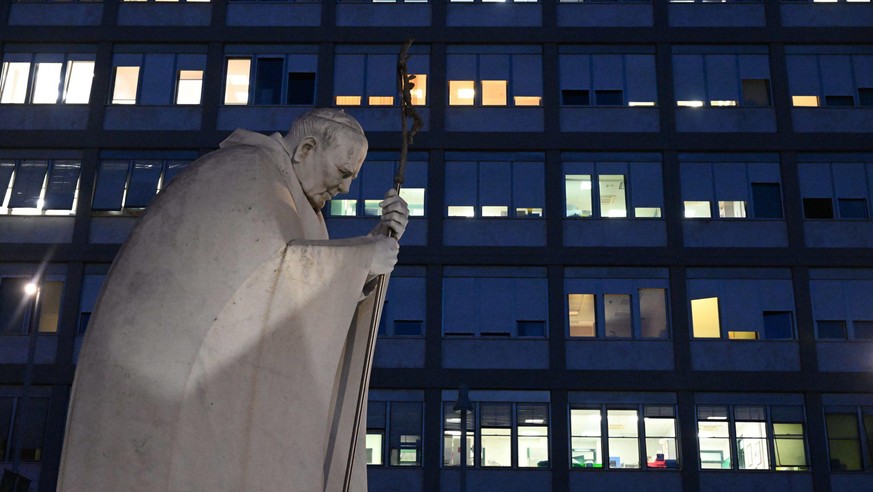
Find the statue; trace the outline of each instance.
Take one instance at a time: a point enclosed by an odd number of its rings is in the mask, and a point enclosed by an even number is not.
[[[286,137],[236,130],[217,150],[197,160],[155,198],[121,249],[106,279],[85,336],[72,391],[58,486],[59,491],[342,491],[347,462],[354,461],[349,490],[366,490],[365,425],[356,425],[355,402],[366,396],[353,381],[360,380],[375,298],[362,291],[372,277],[392,271],[398,252],[397,239],[380,234],[389,231],[398,239],[409,221],[406,203],[391,189],[382,203],[382,220],[370,236],[330,241],[320,210],[336,194],[345,192],[360,170],[368,145],[359,123],[340,110],[316,109],[296,120]],[[353,461],[349,456],[354,428],[358,437]]]

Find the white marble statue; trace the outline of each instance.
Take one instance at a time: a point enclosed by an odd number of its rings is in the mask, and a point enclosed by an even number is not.
[[[382,204],[382,220],[372,235],[344,240],[329,240],[320,209],[336,194],[346,192],[366,156],[367,141],[358,122],[339,110],[317,109],[297,119],[286,137],[236,130],[217,150],[197,160],[154,200],[119,252],[106,279],[86,333],[71,394],[58,489],[65,492],[190,491],[341,491],[357,403],[367,333],[375,296],[363,297],[362,289],[369,277],[392,271],[398,253],[398,241],[377,233],[389,229],[401,236],[409,219],[406,203],[391,190]],[[351,490],[366,490],[365,438],[359,437]]]

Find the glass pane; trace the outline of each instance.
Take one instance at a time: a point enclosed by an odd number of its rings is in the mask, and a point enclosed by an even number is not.
[[[646,417],[644,421],[646,440],[646,445],[647,467],[652,468],[678,468],[678,457],[676,437],[675,418],[650,418]]]
[[[873,321],[867,320],[853,320],[854,339],[867,340],[873,339]]]
[[[791,312],[764,311],[763,315],[764,325],[764,339],[793,339],[793,316]]]
[[[115,68],[115,84],[113,92],[113,96],[111,102],[113,104],[136,104],[137,91],[140,66],[119,66]]]
[[[483,427],[480,434],[481,446],[480,462],[482,467],[507,467],[511,466],[511,429],[505,428],[487,428]]]
[[[27,160],[20,163],[16,173],[11,196],[9,202],[9,208],[41,208],[40,198],[45,180],[48,162],[41,160]]]
[[[72,210],[78,181],[81,163],[77,161],[54,161],[46,188],[44,210]]]
[[[627,217],[625,175],[600,175],[598,178],[599,185],[601,212],[601,217],[608,218],[618,218]]]
[[[427,101],[426,97],[427,93],[427,74],[412,74],[411,82],[414,86],[411,91],[411,103],[414,105],[426,105]]]
[[[596,336],[595,327],[595,298],[594,294],[568,294],[569,332],[571,337],[592,337]]]
[[[10,397],[0,397],[0,462],[4,462],[9,461],[6,455],[7,445],[11,432],[11,424],[13,403],[14,399]]]
[[[601,419],[600,409],[571,409],[570,414],[571,438],[571,466],[575,468],[581,468],[602,467]]]
[[[831,470],[862,470],[859,433],[857,415],[853,414],[826,414],[826,423],[829,445],[830,462]]]
[[[666,307],[666,289],[643,288],[639,290],[641,338],[668,338]]]
[[[141,208],[147,206],[157,192],[158,184],[162,169],[162,161],[152,161],[138,160],[134,162],[133,169],[128,187],[124,205],[125,208]]]
[[[26,98],[30,68],[30,62],[4,62],[2,73],[2,92],[0,92],[0,103],[24,103]]]
[[[751,183],[752,190],[753,210],[754,218],[783,218],[781,202],[781,191],[779,183]]]
[[[605,294],[604,297],[604,313],[605,333],[606,337],[625,338],[630,338],[633,336],[631,319],[630,295]]]
[[[830,219],[834,218],[834,215],[832,199],[828,198],[804,198],[803,201],[804,217],[808,219]]]
[[[626,410],[608,409],[607,414],[609,457],[608,464],[609,468],[640,468],[638,430],[638,410]]]
[[[700,460],[701,468],[706,469],[731,469],[730,441],[728,435],[728,422],[724,421],[698,420],[698,431],[700,451]]]
[[[391,466],[420,466],[420,457],[422,426],[422,404],[418,402],[392,402],[390,409],[390,420],[389,457]]]
[[[50,62],[52,63],[36,63],[35,80],[33,91],[32,102],[35,104],[54,104],[58,102],[60,80],[63,63]]]
[[[838,202],[840,218],[847,219],[864,219],[868,218],[867,199],[860,198],[856,199],[840,198]]]
[[[48,399],[44,398],[32,398],[24,404],[26,405],[23,412],[19,410],[17,418],[21,424],[20,435],[13,435],[13,448],[17,446],[16,441],[20,441],[21,450],[19,456],[22,462],[36,462],[41,461],[46,422],[48,410]],[[19,400],[19,409],[22,403]]]
[[[182,105],[189,104],[193,105],[200,104],[201,100],[203,70],[180,70],[179,75],[176,103]]]
[[[314,104],[315,88],[315,73],[309,72],[290,72],[288,75],[287,98],[287,104],[292,105],[310,105]]]
[[[400,195],[407,203],[410,217],[420,217],[425,215],[424,211],[425,201],[425,188],[401,188]]]
[[[243,105],[248,103],[249,84],[249,79],[251,60],[247,58],[243,59],[227,59],[227,75],[224,100],[224,104],[228,105],[239,104]]]
[[[482,80],[482,106],[506,106],[507,102],[507,80]]]
[[[65,86],[64,102],[68,104],[86,104],[89,102],[94,69],[94,61],[68,61],[66,88]]]
[[[536,467],[545,468],[549,467],[548,452],[548,428],[545,426],[518,426],[518,467]]]
[[[376,433],[368,431],[366,435],[366,443],[365,441],[367,462],[368,465],[383,465],[382,456],[382,452],[383,434],[380,432]]]
[[[452,217],[475,217],[475,207],[471,206],[448,206],[447,216]]]
[[[27,329],[24,326],[24,314],[26,309],[29,309],[28,304],[25,299],[24,288],[29,283],[29,279],[8,277],[0,279],[0,334],[15,334],[26,333]]]
[[[282,73],[284,64],[284,60],[280,58],[260,58],[257,60],[256,71],[255,90],[254,103],[260,105],[276,105],[281,103]]]
[[[816,323],[819,339],[846,339],[847,335],[846,322],[843,320],[817,320]]]
[[[566,217],[588,217],[592,215],[592,184],[590,175],[566,175],[565,179],[566,201]]]
[[[329,203],[330,205],[330,216],[355,216],[356,214],[357,200],[332,199]]]
[[[128,161],[102,161],[99,166],[92,208],[95,210],[120,210],[125,189],[127,178],[129,165]]]
[[[63,287],[63,282],[55,281],[49,281],[42,284],[40,291],[40,301],[39,314],[38,331],[42,333],[56,333],[58,326],[60,306]]]
[[[719,310],[717,297],[711,297],[713,298],[691,299],[692,323],[693,338],[720,338]]]
[[[711,218],[710,201],[684,201],[684,218]]]
[[[767,107],[771,105],[769,83],[769,79],[742,79],[743,106],[750,107]]]
[[[468,80],[461,81],[449,81],[449,106],[472,106],[474,102],[475,92],[474,85],[474,81]]]
[[[482,217],[508,217],[508,206],[482,206]]]
[[[724,218],[746,218],[745,202],[743,201],[719,201],[719,217]]]

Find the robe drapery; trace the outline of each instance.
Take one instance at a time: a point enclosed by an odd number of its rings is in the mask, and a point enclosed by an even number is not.
[[[216,151],[196,161],[155,198],[121,249],[108,274],[85,335],[72,390],[58,488],[63,492],[126,491],[333,491],[342,489],[374,296],[359,302],[375,250],[367,237],[329,242],[322,215],[311,208],[292,170],[289,153],[279,135],[267,136],[238,129]],[[363,437],[359,437],[351,490],[367,490]]]

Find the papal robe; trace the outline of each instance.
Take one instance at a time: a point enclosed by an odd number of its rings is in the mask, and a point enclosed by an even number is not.
[[[329,241],[322,215],[311,208],[291,167],[289,152],[278,134],[271,137],[238,129],[215,151],[193,163],[157,196],[125,242],[111,267],[87,328],[72,388],[58,489],[65,492],[162,491],[341,491],[358,398],[361,393],[361,371],[374,295],[361,300],[374,250],[367,238]],[[367,490],[363,437],[358,438],[350,490]]]

